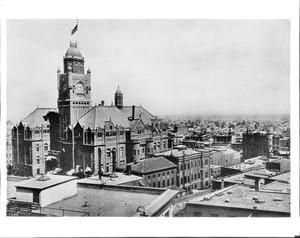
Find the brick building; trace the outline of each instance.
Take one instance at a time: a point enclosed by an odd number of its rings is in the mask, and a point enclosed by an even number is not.
[[[13,129],[13,136],[14,157],[17,164],[25,164],[33,167],[33,175],[45,172],[45,149],[47,144],[47,150],[51,149],[51,158],[56,158],[58,165],[65,171],[73,169],[78,165],[84,169],[88,166],[96,175],[100,169],[105,174],[112,173],[116,166],[144,159],[155,153],[168,151],[168,136],[166,131],[162,128],[158,119],[141,106],[123,106],[123,92],[118,88],[114,96],[114,104],[107,106],[103,101],[96,106],[91,106],[91,70],[89,69],[85,72],[84,64],[85,60],[78,48],[77,43],[72,42],[63,59],[63,70],[57,69],[57,79],[58,97],[57,101],[58,111],[50,109],[37,109],[26,120],[30,120],[30,124],[24,120]],[[29,125],[30,138],[26,133]],[[47,125],[47,134],[43,133]],[[40,133],[36,134],[39,129]]]
[[[165,158],[161,156],[159,157],[154,157],[143,160],[140,161],[127,166],[123,165],[118,167],[117,170],[121,171],[125,171],[128,173],[140,176],[144,178],[152,187],[164,188],[167,187],[176,186],[177,182],[177,166],[173,163]]]
[[[49,121],[44,120],[43,116],[50,111],[55,112],[56,109],[50,108],[36,108],[34,111],[12,128],[12,153],[14,169],[23,171],[24,175],[31,176],[35,176],[38,174],[45,172],[46,164],[46,158],[48,154],[50,147],[50,125]]]
[[[156,156],[163,156],[177,165],[177,186],[185,189],[189,191],[193,189],[203,189],[210,188],[211,184],[211,176],[210,165],[211,155],[209,150],[194,150],[190,148],[186,148],[185,146],[177,146],[173,150],[161,153],[156,154]]]
[[[272,156],[273,152],[273,134],[265,132],[260,132],[254,131],[256,132],[250,132],[248,129],[247,132],[243,134],[243,140],[242,144],[243,150],[243,160],[250,158],[252,158],[258,156],[264,156],[268,157]]]

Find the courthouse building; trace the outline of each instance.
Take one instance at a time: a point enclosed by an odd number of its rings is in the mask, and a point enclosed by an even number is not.
[[[58,164],[65,172],[78,166],[84,169],[89,167],[96,175],[101,168],[103,174],[113,173],[116,166],[144,159],[155,153],[168,151],[168,137],[166,131],[161,129],[159,120],[149,112],[141,106],[126,106],[122,103],[124,98],[119,86],[114,96],[114,105],[105,105],[104,101],[93,107],[91,103],[91,69],[85,70],[84,66],[85,60],[79,50],[76,42],[72,42],[63,59],[63,70],[57,69],[58,109],[37,109],[12,129],[12,146],[14,165],[15,170],[21,165],[29,166],[30,174],[34,176],[40,173],[46,172],[45,160],[56,160],[55,164]]]

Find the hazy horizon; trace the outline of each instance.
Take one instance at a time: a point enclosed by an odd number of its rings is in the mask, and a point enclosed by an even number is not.
[[[241,115],[266,114],[290,114],[290,108],[290,64],[289,60],[290,54],[290,22],[286,20],[79,20],[79,34],[72,39],[79,40],[79,48],[85,59],[85,71],[90,67],[92,74],[92,105],[98,104],[103,99],[106,105],[110,105],[118,85],[123,92],[125,105],[141,105],[155,116],[170,116],[180,114],[194,115],[203,114],[237,114]],[[76,25],[76,20],[8,20],[7,25],[7,86],[8,120],[19,120],[25,117],[37,107],[57,107],[57,85],[56,71],[58,67],[63,68],[63,56],[69,46],[71,29]]]

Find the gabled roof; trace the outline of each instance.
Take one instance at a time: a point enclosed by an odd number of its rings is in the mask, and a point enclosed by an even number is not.
[[[24,126],[28,126],[32,128],[33,127],[39,126],[39,127],[44,124],[47,124],[43,117],[44,116],[50,111],[55,111],[56,113],[56,109],[54,108],[36,108],[33,112],[28,115],[25,119],[21,120],[21,122]]]
[[[145,174],[163,170],[174,168],[176,167],[176,165],[164,157],[160,156],[161,157],[155,157],[142,160],[135,164],[132,164],[131,167],[131,171],[139,174]],[[121,167],[123,166],[118,166]]]
[[[104,128],[105,122],[110,120],[115,125],[121,126],[126,128],[130,128],[130,122],[128,119],[128,117],[132,116],[132,106],[126,106],[120,109],[114,106],[95,106],[89,111],[84,115],[78,121],[81,126],[86,128],[95,129],[98,127]],[[135,106],[135,119],[141,118],[144,124],[151,124],[151,120],[155,119],[155,117],[147,111],[141,106]],[[76,121],[74,127],[77,123]]]

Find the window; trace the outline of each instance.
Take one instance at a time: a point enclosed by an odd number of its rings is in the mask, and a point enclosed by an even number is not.
[[[44,150],[48,150],[48,144],[46,142],[44,145]]]
[[[148,180],[150,180],[150,174],[148,177]]]
[[[190,169],[190,163],[188,161],[188,169]]]
[[[165,187],[165,180],[163,180],[162,183],[162,187]]]
[[[120,155],[123,156],[124,150],[123,152],[123,147],[121,147],[120,150]]]
[[[154,173],[153,178],[155,178],[155,174]]]
[[[164,150],[166,147],[166,142],[164,140],[163,145]]]
[[[208,165],[208,159],[205,159],[205,165]],[[226,162],[227,162],[227,161],[226,160]]]
[[[162,176],[165,176],[165,172],[164,173],[163,171]]]
[[[160,173],[158,173],[158,177],[160,177]]]
[[[208,172],[206,170],[205,174],[205,178],[209,177],[208,176]]]
[[[97,137],[102,137],[102,133],[100,132],[98,132],[97,135]]]
[[[111,150],[109,149],[107,149],[107,157],[110,158],[111,156]]]
[[[152,186],[155,187],[156,186],[155,183],[155,181]]]
[[[142,149],[142,153],[144,154],[145,153],[145,149],[143,147]]]
[[[140,151],[138,150],[137,150],[137,151],[138,156]]]
[[[150,153],[150,148],[147,148],[147,153]]]
[[[160,142],[158,142],[157,145],[158,149],[160,149]]]
[[[158,188],[160,188],[160,181],[158,181]]]
[[[40,164],[40,159],[38,157],[36,160],[37,165],[38,164]]]
[[[39,135],[40,131],[39,130],[35,130],[35,134],[38,135]]]
[[[172,184],[170,185],[174,185],[174,178],[172,178],[171,181]]]
[[[136,153],[136,150],[133,150],[133,154],[135,157]]]
[[[167,186],[169,186],[169,178],[167,181]]]
[[[154,143],[154,147],[153,145],[154,150],[156,150],[156,143]]]
[[[40,172],[40,169],[37,169],[37,173],[39,176]]]
[[[37,144],[36,147],[36,151],[39,151],[39,144]]]

